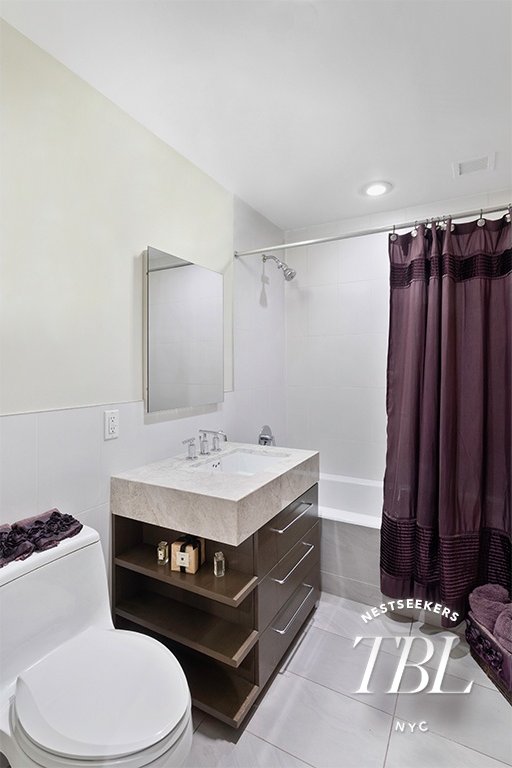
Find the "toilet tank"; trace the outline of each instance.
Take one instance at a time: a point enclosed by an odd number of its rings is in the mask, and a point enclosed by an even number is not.
[[[25,560],[11,563],[0,569],[0,688],[4,688],[15,680],[19,673],[33,664],[62,643],[80,633],[90,626],[112,628],[105,566],[99,536],[95,530],[85,527],[74,537],[62,541],[54,548],[38,553],[34,553]]]

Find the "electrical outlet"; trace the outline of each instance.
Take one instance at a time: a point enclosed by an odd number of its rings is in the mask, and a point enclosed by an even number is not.
[[[104,412],[104,440],[108,440],[115,439],[119,437],[119,410],[108,410]]]

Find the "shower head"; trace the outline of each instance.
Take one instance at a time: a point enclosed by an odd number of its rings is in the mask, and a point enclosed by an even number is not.
[[[262,254],[262,261],[266,263],[266,260],[271,259],[275,261],[277,265],[278,269],[282,269],[284,277],[286,281],[291,281],[296,275],[296,271],[283,262],[273,255]]]

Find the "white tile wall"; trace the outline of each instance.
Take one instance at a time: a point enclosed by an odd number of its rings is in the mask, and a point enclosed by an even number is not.
[[[311,447],[321,450],[321,471],[381,480],[384,468],[385,438],[385,378],[387,349],[388,287],[381,264],[371,273],[367,266],[379,257],[387,264],[386,247],[381,235],[362,238],[366,243],[357,242],[356,254],[351,253],[345,241],[309,248],[306,254],[291,250],[287,255],[288,262],[298,271],[297,279],[291,283],[286,295],[287,361],[287,426],[290,444],[296,447]],[[317,255],[319,259],[318,275],[315,268]]]
[[[200,427],[210,428],[232,425],[229,414],[232,395],[228,395],[225,404],[200,415],[154,423],[145,423],[143,402],[122,403],[2,417],[0,421],[0,498],[1,522],[9,522],[56,506],[64,511],[77,516],[107,507],[109,500],[109,482],[111,474],[177,453],[182,450],[181,440],[197,432]],[[117,407],[120,412],[120,437],[111,441],[103,441],[103,411]]]
[[[234,316],[234,369],[234,432],[241,441],[256,442],[261,428],[265,423],[270,425],[276,438],[276,442],[281,445],[287,445],[285,395],[285,294],[291,284],[286,282],[274,263],[270,262],[263,263],[260,255],[237,258],[235,265]],[[240,200],[235,200],[235,249],[240,251],[283,242],[285,238],[280,230]]]

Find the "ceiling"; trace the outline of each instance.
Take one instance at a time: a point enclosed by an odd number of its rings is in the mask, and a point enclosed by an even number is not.
[[[1,15],[10,23],[185,156],[284,230],[375,212],[512,187],[511,50],[511,3],[507,0],[346,0],[313,3],[306,0],[183,0],[1,0]],[[451,164],[496,152],[495,170],[454,177]],[[395,189],[382,199],[364,198],[359,191],[366,182],[381,179],[391,180]]]

